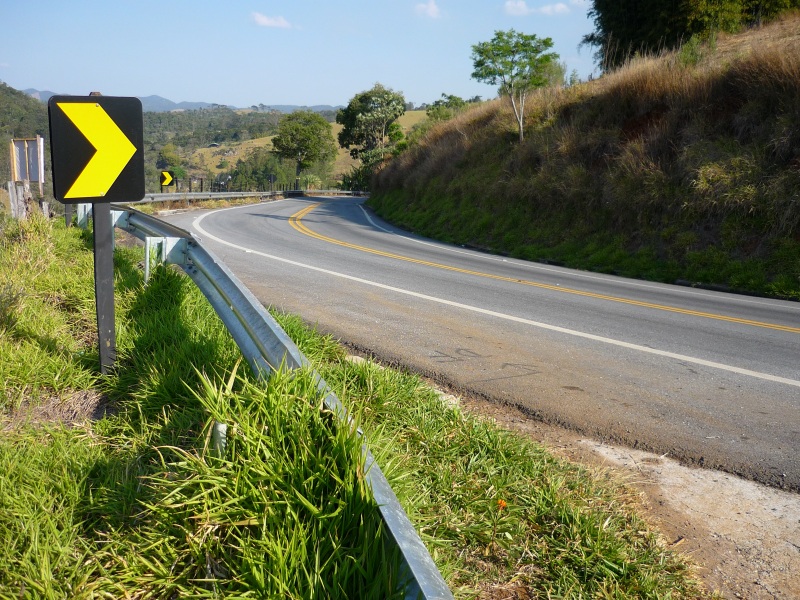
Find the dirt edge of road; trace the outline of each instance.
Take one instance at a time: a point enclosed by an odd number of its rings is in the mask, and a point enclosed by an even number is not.
[[[800,598],[800,495],[772,488],[718,471],[684,466],[668,457],[590,440],[572,431],[533,420],[519,409],[494,403],[481,399],[456,396],[448,401],[457,401],[463,410],[469,414],[492,419],[500,426],[539,442],[556,454],[577,463],[610,468],[624,481],[643,493],[643,515],[661,531],[671,547],[689,556],[698,567],[699,576],[710,591],[719,593],[723,598],[757,600]]]

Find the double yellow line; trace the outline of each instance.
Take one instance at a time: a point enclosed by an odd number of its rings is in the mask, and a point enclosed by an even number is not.
[[[300,233],[325,242],[376,255],[445,270],[559,292],[669,312],[770,329],[792,333],[800,333],[800,328],[751,320],[657,304],[619,297],[600,294],[569,288],[496,275],[413,258],[349,243],[322,235],[311,230],[301,220],[318,207],[322,203],[318,203],[307,207],[296,213],[289,218],[290,225]]]

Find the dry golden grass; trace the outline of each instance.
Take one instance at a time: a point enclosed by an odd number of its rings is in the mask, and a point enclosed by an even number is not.
[[[398,120],[398,122],[406,134],[414,126],[426,118],[426,112],[423,110],[406,111]]]
[[[237,161],[245,159],[249,153],[258,148],[271,148],[271,141],[273,136],[262,137],[240,142],[222,144],[218,147],[207,147],[197,149],[191,156],[189,160],[191,164],[204,170],[209,170],[215,175],[228,172],[234,168]],[[218,167],[223,160],[228,162],[228,167]]]
[[[724,64],[753,52],[761,52],[767,50],[786,50],[793,52],[792,48],[797,48],[800,43],[800,13],[796,12],[786,14],[777,20],[767,25],[749,30],[745,36],[739,35],[721,34],[717,40],[715,56],[716,62]]]

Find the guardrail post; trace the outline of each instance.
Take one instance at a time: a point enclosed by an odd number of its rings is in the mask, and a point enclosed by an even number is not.
[[[144,275],[144,281],[146,285],[149,282],[150,274],[153,262],[154,260],[157,265],[163,262],[164,246],[164,238],[146,237],[144,247],[145,254]],[[153,256],[153,251],[155,251],[155,259]]]
[[[77,226],[83,229],[88,229],[88,220],[92,205],[90,204],[81,203],[76,205]]]

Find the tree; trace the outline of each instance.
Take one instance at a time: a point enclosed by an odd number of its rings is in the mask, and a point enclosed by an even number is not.
[[[678,47],[695,36],[703,40],[717,32],[736,32],[743,26],[757,24],[774,18],[785,10],[800,7],[800,0],[594,0],[588,14],[594,20],[595,31],[585,36],[581,43],[597,47],[596,58],[602,69],[606,71],[619,66],[635,54],[651,54]]]
[[[296,164],[289,165],[290,161],[283,160],[273,152],[262,147],[257,147],[246,156],[243,160],[239,160],[235,168],[231,173],[233,186],[244,191],[270,190],[275,185],[287,185],[296,181]]]
[[[301,110],[283,116],[278,125],[278,132],[272,141],[274,153],[279,157],[296,161],[296,178],[300,177],[302,170],[306,169],[316,162],[325,162],[333,160],[336,154],[336,147],[331,126],[322,116],[310,110]]]
[[[175,179],[182,180],[187,178],[187,172],[183,165],[184,162],[179,155],[176,146],[172,143],[166,143],[159,152],[155,167],[160,170],[168,170],[173,172]]]
[[[550,64],[559,58],[558,54],[551,52],[545,52],[553,46],[552,38],[538,38],[535,34],[528,35],[512,30],[506,31],[496,31],[491,41],[477,44],[472,47],[473,73],[471,78],[493,85],[500,85],[500,94],[509,98],[518,126],[520,143],[524,138],[524,106],[527,95],[533,89],[547,85],[550,72]]]
[[[381,161],[391,146],[390,131],[391,126],[405,111],[405,100],[402,94],[377,83],[372,89],[359,93],[351,99],[346,108],[338,110],[335,121],[343,126],[338,136],[340,146],[350,150],[351,157],[359,159],[366,165],[374,165]]]
[[[426,109],[426,116],[433,121],[441,121],[448,120],[452,118],[467,106],[467,102],[455,95],[449,95],[443,93],[441,99],[435,101]]]
[[[177,152],[177,149],[175,145],[171,143],[166,143],[161,149],[158,154],[156,165],[157,169],[173,169],[181,165],[182,161]]]
[[[564,62],[556,61],[552,61],[545,70],[545,76],[547,80],[547,85],[553,87],[563,87],[567,82],[567,64]]]

